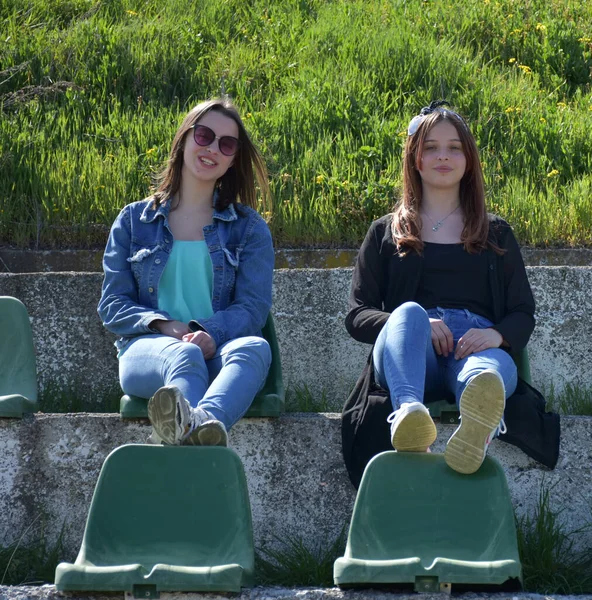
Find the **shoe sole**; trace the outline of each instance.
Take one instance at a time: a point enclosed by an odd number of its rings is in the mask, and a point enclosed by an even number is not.
[[[149,401],[148,406],[148,416],[154,430],[164,443],[175,446],[178,442],[176,438],[176,396],[173,390],[166,389],[159,389]]]
[[[392,438],[392,444],[395,449],[400,452],[425,452],[428,447],[434,442],[437,436],[437,431],[434,423],[428,412],[421,410],[416,410],[405,415],[397,426],[396,430]]]
[[[210,421],[207,421],[195,429],[186,439],[182,441],[182,445],[205,446],[227,446],[227,433],[223,424],[215,419]]]
[[[505,406],[505,395],[503,382],[498,374],[493,372],[483,372],[472,379],[464,390],[460,400],[460,409],[461,423],[448,442],[444,454],[446,463],[454,470],[463,474],[471,474],[477,471],[483,462],[487,451],[486,442],[492,431],[498,427],[502,419]]]

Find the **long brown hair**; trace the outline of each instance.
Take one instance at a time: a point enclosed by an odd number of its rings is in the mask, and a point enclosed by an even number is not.
[[[235,121],[238,127],[240,146],[232,165],[216,184],[218,192],[215,208],[220,211],[237,202],[257,209],[256,179],[265,205],[270,195],[267,171],[262,157],[250,138],[235,106],[228,98],[206,100],[194,107],[183,120],[174,137],[168,161],[158,177],[158,186],[154,196],[154,206],[162,204],[175,195],[180,187],[182,174],[184,146],[187,134],[196,123],[206,114],[211,111],[216,111]]]
[[[418,167],[421,162],[426,137],[430,130],[437,124],[444,121],[450,122],[457,130],[466,160],[466,169],[460,183],[459,195],[460,205],[464,215],[464,226],[460,237],[465,249],[468,253],[478,253],[489,246],[498,253],[503,252],[495,243],[488,239],[489,221],[485,203],[485,194],[482,170],[476,142],[466,123],[457,113],[438,106],[425,115],[414,133],[408,136],[405,146],[403,164],[403,191],[401,199],[393,211],[392,228],[393,240],[397,247],[399,255],[403,256],[411,249],[421,254],[424,244],[421,238],[422,221],[420,214],[422,203],[422,182]]]

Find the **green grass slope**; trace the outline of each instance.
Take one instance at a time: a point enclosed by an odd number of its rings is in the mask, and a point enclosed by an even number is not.
[[[588,0],[456,0],[445,1],[285,0],[2,0],[0,7],[0,243],[28,247],[103,245],[108,227],[122,205],[149,195],[152,177],[166,159],[172,137],[183,115],[201,99],[226,93],[234,98],[250,131],[269,163],[274,204],[262,208],[278,245],[358,245],[370,221],[393,207],[400,182],[400,161],[407,123],[430,100],[447,97],[469,121],[482,151],[490,209],[509,219],[522,243],[533,245],[591,245],[592,241],[592,14]]]

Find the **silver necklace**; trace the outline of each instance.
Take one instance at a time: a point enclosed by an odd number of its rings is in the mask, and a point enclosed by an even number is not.
[[[433,226],[431,231],[437,232],[442,225],[443,225],[444,221],[454,213],[460,208],[460,203],[456,208],[447,215],[441,219],[436,222],[432,219],[426,210],[424,209],[425,214],[431,222]]]

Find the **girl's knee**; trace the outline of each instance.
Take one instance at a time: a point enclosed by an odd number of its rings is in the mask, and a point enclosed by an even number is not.
[[[394,310],[389,317],[386,326],[393,329],[400,331],[402,327],[415,332],[423,330],[427,334],[430,330],[430,324],[428,314],[424,308],[415,302],[405,302]]]
[[[248,343],[252,345],[255,353],[266,366],[267,368],[270,366],[272,358],[271,348],[269,342],[263,338],[257,337],[253,337],[252,341]]]
[[[410,301],[402,304],[393,311],[392,315],[399,315],[404,316],[408,318],[427,319],[428,317],[426,310],[422,306],[415,302]]]
[[[202,350],[195,344],[187,342],[181,342],[175,346],[174,352],[169,355],[168,360],[169,364],[178,366],[185,365],[195,367],[205,367],[205,361]]]
[[[240,354],[253,360],[260,361],[263,366],[267,369],[270,365],[272,360],[272,356],[270,344],[264,338],[256,336],[247,336],[249,337],[240,338],[240,343],[233,348],[231,352],[239,352]]]

